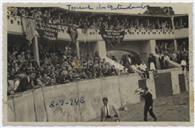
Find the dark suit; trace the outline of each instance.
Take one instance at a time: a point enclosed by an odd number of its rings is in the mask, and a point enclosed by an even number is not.
[[[20,79],[20,83],[17,89],[16,88],[16,92],[23,92],[27,90],[32,89],[31,81],[32,83],[32,81],[30,77],[28,76],[26,76]]]
[[[144,95],[143,96],[145,100],[144,113],[144,121],[147,121],[147,114],[149,111],[150,115],[155,119],[153,120],[157,120],[157,119],[154,113],[153,112],[153,103],[152,94],[149,92],[148,92]]]

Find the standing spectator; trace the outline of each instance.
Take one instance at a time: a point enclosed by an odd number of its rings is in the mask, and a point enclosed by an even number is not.
[[[128,66],[132,64],[132,60],[130,55],[127,55],[126,57],[126,61]]]
[[[170,59],[167,53],[166,53],[164,57],[164,66],[166,70],[169,66],[169,63]]]
[[[155,71],[156,69],[156,61],[154,56],[152,55],[154,54],[150,54],[148,60],[149,68],[150,70]]]
[[[182,57],[181,64],[182,70],[183,72],[186,68],[187,64],[185,59],[183,58]]]
[[[160,69],[164,69],[164,64],[165,66],[164,61],[164,55],[162,54],[160,54],[159,57]]]
[[[146,64],[142,61],[142,62],[139,66],[139,67],[143,74],[143,78],[149,78],[149,74],[148,73]]]

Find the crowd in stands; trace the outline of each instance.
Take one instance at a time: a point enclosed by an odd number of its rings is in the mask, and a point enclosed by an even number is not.
[[[168,41],[164,41],[157,43],[156,48],[156,53],[159,54],[159,60],[161,69],[165,69],[169,68],[168,61],[171,60],[179,64],[184,65],[188,68],[189,62],[188,64],[189,60],[189,54],[187,46],[187,40],[183,41],[185,42],[181,42],[177,43],[180,44],[180,47],[177,48],[177,51],[175,48],[173,42]]]
[[[164,18],[156,17],[158,18],[152,17],[144,17],[126,15],[126,16],[115,14],[112,15],[108,14],[104,14],[84,13],[74,12],[58,8],[28,8],[16,7],[18,8],[14,8],[8,9],[8,15],[15,16],[26,17],[36,19],[38,25],[37,26],[45,25],[50,25],[50,24],[54,25],[69,26],[70,24],[74,24],[76,26],[80,28],[87,29],[87,28],[102,29],[124,29],[122,28],[129,29],[161,29],[165,30],[170,29],[172,28],[171,19],[172,18]]]
[[[174,19],[174,23],[175,29],[189,28],[188,27],[188,17],[186,16],[182,16],[184,17],[175,17]]]
[[[146,11],[143,13],[145,14],[160,15],[174,15],[175,13],[172,7],[162,7],[156,6],[158,7],[154,6],[148,6]]]
[[[52,52],[54,53],[47,52],[42,55],[40,61],[40,66],[38,66],[36,62],[33,60],[33,56],[31,51],[29,50],[23,51],[19,51],[13,48],[13,49],[8,51],[8,94],[11,94],[15,92],[21,92],[36,87],[47,86],[72,82],[80,80],[88,79],[92,79],[101,77],[117,75],[118,71],[116,70],[114,65],[111,65],[104,60],[106,59],[100,59],[97,55],[92,57],[93,56],[88,56],[82,57],[79,59],[77,58],[75,53],[74,52],[70,47],[66,47],[64,51],[65,52]]]
[[[144,79],[149,78],[148,70],[149,72],[149,70],[146,64],[142,61],[141,61],[139,56],[128,54],[130,55],[123,55],[120,60],[119,62],[114,55],[113,57],[112,55],[111,59],[119,63],[124,66],[124,68],[122,72],[120,73],[137,73]]]
[[[108,76],[118,75],[118,72],[114,65],[111,65],[97,55],[91,56],[89,55],[78,58],[72,48],[68,46],[64,48],[63,52],[59,51],[51,52],[45,51],[41,51],[40,60],[40,64],[39,66],[33,58],[32,48],[27,49],[19,50],[13,47],[8,50],[8,95],[13,94],[16,92],[22,92],[30,89],[44,86],[48,86],[67,83],[81,80],[98,78]],[[68,25],[73,24],[81,28],[110,29],[124,28],[135,29],[172,29],[171,19],[163,19],[153,18],[149,19],[146,18],[142,19],[138,17],[126,16],[102,14],[84,13],[80,13],[72,12],[58,8],[22,8],[18,7],[10,10],[7,15],[24,17],[36,19],[38,24],[48,24],[70,26]],[[120,63],[125,67],[123,72],[132,73],[136,73],[140,74],[144,78],[149,78],[148,72],[149,70],[156,71],[156,64],[154,56],[153,57],[152,53],[148,59],[148,68],[145,63],[134,56],[126,55],[121,58]],[[184,50],[181,50],[176,53],[171,47],[165,48],[163,50],[162,46],[157,46],[156,51],[158,53],[161,55],[162,63],[160,62],[162,68],[168,68],[168,61],[165,60],[170,59],[182,64],[185,65],[184,59],[188,64],[188,52]],[[117,61],[113,55],[112,59]]]

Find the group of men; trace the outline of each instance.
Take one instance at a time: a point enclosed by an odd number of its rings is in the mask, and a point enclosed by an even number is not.
[[[119,114],[114,106],[108,103],[108,99],[109,98],[105,97],[101,100],[103,101],[103,106],[101,108],[101,114],[100,118],[102,119],[99,119],[103,122],[112,122],[116,121],[116,122],[120,121],[120,119]],[[143,88],[145,89],[136,90],[137,92],[135,93],[139,93],[139,95],[143,97],[145,101],[144,112],[144,121],[145,121],[149,120],[147,119],[148,111],[149,113],[154,120],[155,121],[157,121],[157,118],[153,111],[153,100],[152,95],[149,91],[147,87]]]

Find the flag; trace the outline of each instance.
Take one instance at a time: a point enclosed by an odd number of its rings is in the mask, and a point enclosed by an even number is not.
[[[29,42],[29,45],[33,44],[32,43],[33,38],[36,36],[35,23],[36,22],[32,19],[27,18],[23,17],[22,20],[23,30],[25,34],[26,38]]]

